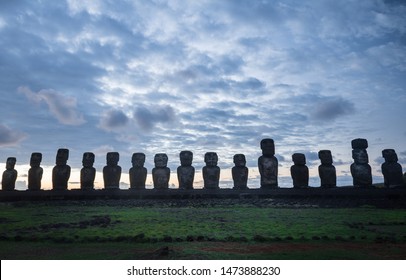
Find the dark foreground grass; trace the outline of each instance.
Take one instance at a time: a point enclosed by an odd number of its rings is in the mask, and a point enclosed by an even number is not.
[[[267,204],[262,201],[260,205],[254,201],[222,200],[186,202],[155,201],[139,203],[135,201],[81,201],[0,203],[0,259],[188,259],[406,259],[406,209],[379,209],[369,206],[354,208],[319,208],[315,205],[303,205],[297,204],[277,207],[272,203]]]

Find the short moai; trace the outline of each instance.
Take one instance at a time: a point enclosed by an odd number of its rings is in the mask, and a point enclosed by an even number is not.
[[[58,149],[56,157],[56,165],[53,169],[52,174],[52,178],[53,190],[67,190],[68,186],[68,181],[70,177],[71,172],[71,168],[68,164],[67,166],[67,161],[69,158],[69,150],[67,149]]]
[[[204,189],[219,189],[220,169],[221,168],[217,166],[218,162],[218,157],[217,153],[213,152],[207,152],[206,154],[205,152],[204,160],[206,164],[202,169],[204,184]]]
[[[132,166],[129,171],[130,189],[145,189],[146,186],[147,170],[144,166],[146,157],[144,153],[133,153],[132,158]]]
[[[261,186],[261,189],[267,189],[278,188],[278,161],[275,156],[275,148],[273,139],[266,138],[261,140],[260,146],[262,150],[262,155],[258,159],[258,167],[261,178],[260,182]]]
[[[29,169],[28,174],[28,190],[32,191],[36,191],[41,189],[41,182],[43,174],[43,168],[39,166],[42,160],[42,154],[37,152],[31,154],[30,163],[31,168]]]
[[[333,165],[333,160],[332,155],[330,150],[321,150],[318,152],[318,156],[321,161],[321,165],[319,165],[318,170],[322,189],[323,188],[331,188],[336,187],[336,183],[337,179],[336,174],[336,169]]]
[[[94,182],[96,174],[96,170],[93,166],[95,160],[95,156],[94,153],[88,152],[84,152],[86,153],[83,153],[82,163],[83,167],[81,170],[80,177],[80,181],[81,189],[84,190],[93,190],[94,188]]]
[[[193,153],[190,151],[181,151],[179,155],[181,164],[177,169],[177,173],[179,185],[180,190],[181,189],[193,189],[193,185],[195,172],[195,168],[192,165],[193,157]]]
[[[292,155],[292,159],[294,163],[294,165],[292,165],[290,170],[292,179],[293,179],[293,187],[296,188],[305,188],[309,187],[309,171],[307,166],[306,165],[306,159],[304,154],[300,153],[295,153]]]
[[[168,160],[168,156],[164,153],[156,153],[154,157],[154,162],[155,166],[152,170],[152,175],[153,179],[154,189],[163,190],[165,190],[169,188],[170,173],[170,169],[167,166]]]
[[[384,177],[384,183],[385,187],[393,188],[394,187],[400,187],[404,185],[403,180],[402,166],[398,163],[398,158],[396,153],[394,149],[385,149],[382,151],[382,155],[386,161],[381,165],[381,169]]]
[[[119,188],[120,181],[122,169],[118,164],[119,160],[119,153],[117,152],[108,152],[106,156],[106,166],[104,166],[103,170],[104,188],[110,190],[118,190]]]
[[[15,190],[15,185],[18,173],[15,169],[16,159],[15,157],[8,157],[6,163],[6,169],[3,173],[2,178],[2,190],[5,191],[11,191]]]
[[[246,159],[244,154],[235,154],[233,158],[233,161],[235,165],[232,169],[232,176],[234,185],[233,189],[248,189],[247,185],[248,177],[248,169],[246,166]]]
[[[351,141],[352,147],[352,158],[354,159],[354,163],[352,163],[350,168],[353,179],[353,183],[354,187],[372,187],[372,177],[371,166],[368,164],[369,160],[368,155],[366,150],[368,147],[368,143],[366,139],[357,138]]]

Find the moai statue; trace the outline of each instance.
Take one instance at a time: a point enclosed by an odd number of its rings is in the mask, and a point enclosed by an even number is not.
[[[233,158],[233,161],[235,165],[232,169],[232,176],[234,184],[234,189],[248,189],[247,185],[248,177],[248,169],[246,166],[246,159],[244,154],[235,154]]]
[[[290,172],[291,170],[291,176],[293,180],[293,187],[296,188],[307,188],[309,185],[309,171],[307,166],[306,165],[306,159],[304,154],[300,153],[295,153],[292,155],[292,159],[294,163],[295,164],[291,166]]]
[[[80,177],[81,189],[84,190],[93,190],[94,188],[94,182],[96,174],[96,170],[93,166],[95,160],[95,156],[94,153],[88,152],[84,152],[86,153],[83,153],[82,163],[83,167],[81,170]]]
[[[40,153],[32,153],[31,156],[30,161],[30,165],[31,167],[28,172],[28,190],[33,191],[40,190],[41,188],[41,182],[43,174],[43,168],[39,166],[42,160],[42,154]]]
[[[204,166],[202,170],[204,182],[204,189],[219,189],[220,169],[217,165],[218,161],[218,157],[217,153],[213,152],[207,152],[205,155],[204,160],[206,164],[206,166]]]
[[[195,168],[192,165],[193,157],[193,153],[190,151],[181,151],[179,155],[181,164],[177,169],[177,173],[179,185],[180,190],[181,189],[193,189],[193,185],[195,172]]]
[[[147,170],[144,166],[145,160],[145,154],[143,153],[133,153],[132,158],[132,167],[129,171],[130,189],[145,189],[147,174]]]
[[[369,162],[368,155],[366,150],[368,146],[368,143],[366,139],[362,139],[358,138],[351,141],[353,150],[352,151],[352,157],[354,161],[350,168],[353,179],[353,183],[354,187],[368,187],[372,186],[372,177],[371,168],[368,162]]]
[[[2,180],[2,190],[7,191],[11,191],[15,190],[15,184],[17,177],[17,171],[15,170],[16,158],[14,157],[8,157],[6,163],[6,169],[3,173]]]
[[[70,177],[71,170],[71,166],[67,165],[67,161],[69,157],[69,150],[67,149],[58,149],[56,157],[56,165],[53,169],[52,176],[53,190],[67,190],[68,186],[68,181]]]
[[[108,152],[106,156],[106,162],[107,164],[103,169],[104,189],[119,189],[119,186],[121,175],[122,168],[118,165],[119,159],[119,153],[117,152]]]
[[[170,169],[167,167],[168,157],[165,153],[157,153],[159,154],[155,154],[154,159],[155,166],[152,170],[152,173],[154,188],[163,190],[164,189],[168,189],[169,185],[170,173]]]
[[[395,150],[391,149],[386,149],[382,151],[383,158],[384,156],[385,161],[381,166],[382,171],[384,178],[384,183],[385,187],[398,187],[403,185],[403,181],[402,168],[400,164],[398,162],[398,158],[396,153]]]
[[[336,187],[336,170],[332,163],[333,163],[332,155],[330,150],[320,150],[318,153],[319,159],[321,160],[321,164],[318,168],[321,185],[322,188],[329,188]]]
[[[260,146],[262,150],[262,155],[258,159],[258,166],[259,172],[261,176],[261,188],[263,189],[278,188],[278,159],[274,156],[275,152],[274,140],[267,138],[262,140],[261,141]]]

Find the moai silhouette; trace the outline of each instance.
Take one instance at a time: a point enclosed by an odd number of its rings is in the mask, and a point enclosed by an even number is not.
[[[309,171],[307,166],[306,165],[306,159],[304,154],[300,153],[296,153],[292,155],[292,159],[294,163],[295,164],[291,166],[290,172],[291,170],[291,176],[293,180],[293,187],[296,188],[307,188],[309,185]]]
[[[114,190],[118,190],[121,176],[121,172],[122,170],[120,166],[118,165],[119,159],[119,153],[117,152],[108,152],[106,156],[106,161],[107,165],[103,168],[104,189]]]
[[[331,188],[336,187],[336,169],[333,165],[332,163],[333,163],[332,155],[330,150],[320,150],[318,153],[319,158],[321,161],[321,165],[319,165],[318,170],[322,188]]]
[[[244,154],[235,154],[233,158],[233,161],[235,165],[232,169],[232,176],[234,184],[234,189],[248,189],[247,185],[248,177],[248,169],[246,166],[246,159]]]
[[[80,176],[81,188],[83,190],[93,190],[94,188],[94,182],[96,174],[96,170],[93,166],[95,160],[95,156],[94,153],[88,152],[84,152],[86,153],[83,153],[82,163],[83,167],[81,170]]]
[[[195,168],[192,165],[193,157],[193,153],[190,151],[181,151],[179,155],[181,164],[177,169],[177,173],[179,185],[180,190],[181,189],[193,189],[193,185],[195,172]]]
[[[67,161],[69,157],[69,150],[67,149],[58,149],[56,157],[56,166],[53,168],[52,175],[53,190],[67,190],[68,186],[68,181],[70,177],[71,170],[71,166],[67,165]]]
[[[145,159],[146,158],[144,153],[133,153],[132,158],[132,166],[129,171],[130,187],[130,189],[145,189],[146,183],[147,173],[147,169],[144,167]]]
[[[204,160],[206,164],[206,166],[204,166],[202,170],[204,183],[204,189],[219,189],[220,169],[217,165],[218,161],[218,157],[217,153],[213,152],[207,152],[205,155]]]
[[[43,168],[39,166],[42,160],[42,154],[37,152],[31,154],[30,163],[31,168],[29,169],[28,174],[28,190],[33,191],[40,190],[41,188],[41,182],[43,174]]]
[[[403,182],[402,167],[398,162],[398,158],[396,153],[394,149],[384,149],[382,152],[383,158],[384,156],[385,162],[381,165],[381,169],[384,177],[384,183],[385,187],[389,187],[390,188],[403,186]]]
[[[6,163],[6,169],[3,173],[2,180],[2,190],[7,191],[11,191],[15,190],[15,185],[18,173],[15,169],[16,159],[15,157],[8,157]]]
[[[266,138],[261,140],[260,146],[262,150],[262,155],[258,159],[258,166],[259,172],[261,176],[261,189],[278,188],[278,161],[275,156],[275,148],[273,139]]]
[[[372,177],[371,168],[368,162],[369,162],[368,155],[366,150],[368,147],[368,143],[366,139],[357,138],[359,139],[353,139],[351,143],[353,148],[352,153],[352,157],[354,161],[350,168],[353,179],[353,183],[354,187],[372,187]]]
[[[169,188],[170,170],[167,166],[168,158],[168,156],[164,153],[156,153],[154,157],[154,162],[155,166],[152,170],[152,174],[154,187],[156,189],[162,190],[167,189]]]

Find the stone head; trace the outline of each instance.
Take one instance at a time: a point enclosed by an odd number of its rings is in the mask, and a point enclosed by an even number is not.
[[[106,161],[108,166],[117,166],[119,161],[119,153],[117,152],[108,152],[106,156]]]
[[[133,167],[143,167],[145,162],[145,159],[146,157],[144,153],[133,153],[132,158],[132,163]]]
[[[368,147],[368,143],[366,139],[358,138],[356,139],[354,139],[351,141],[352,149],[367,149]]]
[[[88,152],[84,152],[86,153],[83,153],[82,163],[83,167],[93,167],[94,161],[95,161],[95,157],[94,153]]]
[[[168,157],[165,153],[157,153],[159,154],[155,154],[154,159],[155,167],[160,168],[167,167]]]
[[[331,165],[333,162],[332,155],[330,150],[321,150],[318,152],[318,156],[321,161],[322,164]]]
[[[190,166],[192,165],[193,157],[193,153],[190,151],[181,151],[179,155],[181,164],[183,166]]]
[[[260,145],[262,152],[264,156],[274,156],[275,152],[274,140],[269,138],[266,138],[261,140]]]
[[[14,157],[8,157],[6,163],[6,169],[9,170],[13,170],[15,166],[16,162],[16,158]]]
[[[300,153],[295,153],[292,155],[292,159],[295,165],[305,165],[306,163],[306,159],[304,154]]]
[[[67,149],[58,149],[56,157],[56,165],[66,165],[69,157],[69,150]]]
[[[217,153],[213,152],[207,152],[205,155],[204,160],[206,164],[206,166],[212,167],[217,166],[218,161],[218,157]]]
[[[368,155],[366,150],[364,149],[353,149],[352,152],[352,158],[353,158],[355,163],[360,164],[367,164],[369,161]]]
[[[396,153],[394,149],[384,149],[382,152],[382,154],[385,160],[385,162],[397,162],[398,160],[398,158]]]
[[[237,166],[242,167],[246,165],[246,159],[244,154],[235,154],[233,158],[233,161],[236,167]]]
[[[31,154],[30,162],[30,166],[33,167],[39,167],[42,160],[42,153],[35,152]]]

